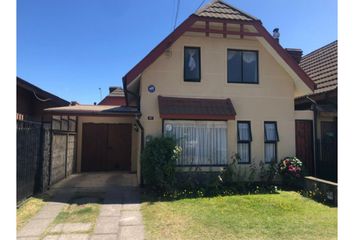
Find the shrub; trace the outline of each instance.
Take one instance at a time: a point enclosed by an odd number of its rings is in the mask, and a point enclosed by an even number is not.
[[[296,189],[301,187],[302,186],[303,174],[303,163],[298,158],[294,157],[287,157],[280,161],[278,165],[278,171],[280,175],[281,175],[283,179],[283,183],[285,187],[296,188]]]
[[[153,188],[156,190],[161,190],[163,191],[170,190],[174,187],[176,180],[175,171],[176,173],[176,162],[180,154],[181,150],[176,144],[175,140],[170,137],[157,137],[151,139],[146,145],[142,154],[141,158],[142,168],[142,172],[144,183],[148,186]]]

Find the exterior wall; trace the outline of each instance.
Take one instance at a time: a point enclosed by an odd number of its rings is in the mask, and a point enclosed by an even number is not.
[[[140,130],[138,132],[134,130],[134,126],[135,120],[133,117],[109,117],[89,116],[78,116],[78,131],[77,136],[78,134],[77,157],[77,172],[81,172],[82,145],[82,129],[83,123],[104,123],[111,124],[124,123],[128,123],[132,124],[132,140],[131,147],[132,145],[131,154],[131,172],[140,172]]]
[[[198,37],[193,37],[184,35],[171,46],[171,55],[163,54],[142,73],[140,90],[141,100],[141,121],[145,129],[145,136],[158,136],[162,134],[162,121],[159,116],[157,96],[212,98],[230,98],[236,110],[236,121],[228,121],[228,152],[229,158],[236,152],[237,134],[236,124],[237,120],[250,120],[253,139],[251,146],[251,161],[258,161],[263,160],[264,150],[264,121],[277,121],[279,137],[278,148],[278,160],[286,156],[295,154],[295,134],[294,85],[293,80],[288,74],[256,39],[250,40]],[[227,48],[234,49],[259,50],[259,84],[241,84],[227,83]],[[184,46],[196,46],[201,48],[201,82],[183,82],[183,56]],[[155,93],[148,93],[147,88],[152,83],[156,88]],[[154,120],[148,120],[148,116],[152,116]]]

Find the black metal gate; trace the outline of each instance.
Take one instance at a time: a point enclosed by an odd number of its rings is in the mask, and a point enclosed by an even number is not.
[[[37,122],[23,121],[17,121],[17,202],[18,202],[30,196],[35,192],[39,190],[36,184],[36,179],[38,179],[39,172],[39,165],[41,160],[42,138],[41,136],[42,132],[42,124]]]

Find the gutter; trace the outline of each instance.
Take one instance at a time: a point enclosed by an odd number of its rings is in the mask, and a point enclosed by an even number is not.
[[[308,96],[306,96],[307,99],[311,102],[312,102],[311,110],[312,110],[314,114],[313,127],[313,137],[314,159],[314,174],[316,178],[317,176],[317,164],[318,160],[317,141],[317,125],[318,109],[318,105],[316,101],[312,99]]]
[[[143,178],[141,164],[141,155],[144,149],[144,128],[141,123],[139,118],[137,114],[136,117],[136,122],[141,131],[141,137],[140,154],[141,152],[140,156],[140,160],[139,158],[140,164],[140,173],[139,171],[140,177],[140,186],[143,186]]]

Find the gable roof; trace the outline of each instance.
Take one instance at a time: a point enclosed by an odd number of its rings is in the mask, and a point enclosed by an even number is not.
[[[110,87],[110,88],[110,93],[103,99],[97,104],[100,105],[104,105],[121,106],[126,105],[125,95],[124,93],[124,89],[120,87]],[[111,89],[115,89],[113,90],[111,90]]]
[[[258,19],[245,12],[238,9],[222,1],[218,0],[214,1],[212,1],[212,2],[199,9],[194,13],[197,15],[203,17],[208,17],[224,19],[244,20],[245,21],[258,20]]]
[[[337,76],[337,40],[320,48],[306,55],[301,59],[300,63],[300,67],[303,69],[316,85],[314,92],[315,94],[319,93],[326,92],[336,89],[338,81]]]
[[[303,81],[307,87],[313,91],[315,87],[314,83],[299,66],[291,56],[280,45],[269,33],[263,26],[260,20],[220,0],[216,0],[202,8],[195,13],[191,15],[183,22],[138,63],[122,78],[125,91],[127,86],[127,85],[140,76],[141,73],[148,67],[185,32],[189,30],[192,25],[197,21],[203,21],[207,20],[210,21],[214,20],[223,21],[224,24],[229,23],[245,23],[253,25],[260,34],[265,40],[295,73],[299,79]]]

